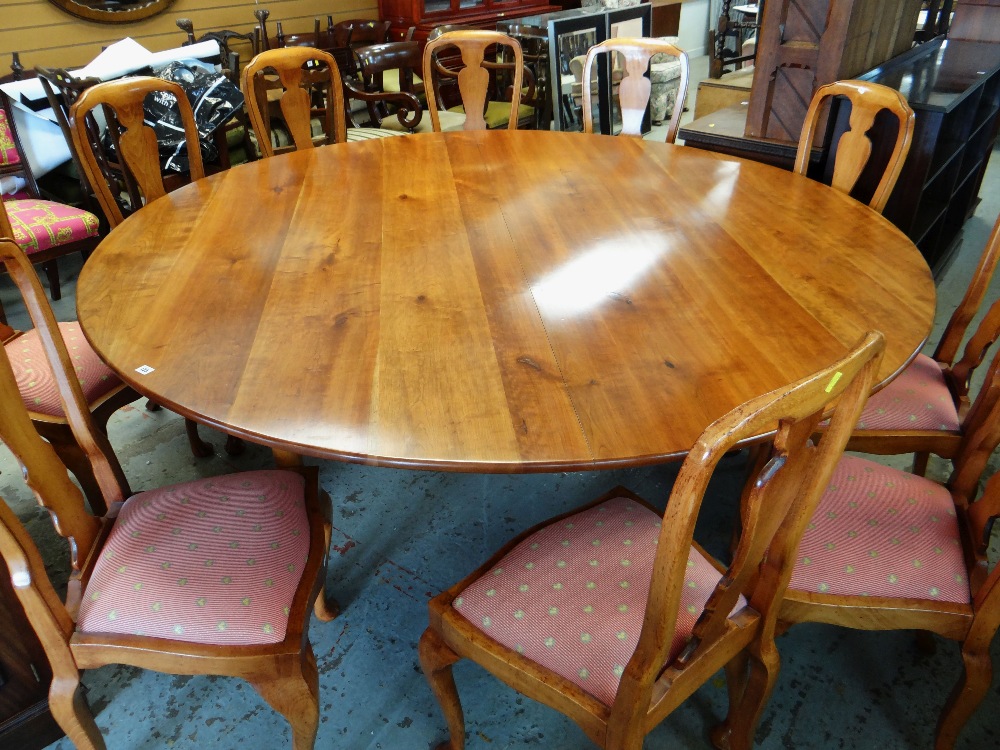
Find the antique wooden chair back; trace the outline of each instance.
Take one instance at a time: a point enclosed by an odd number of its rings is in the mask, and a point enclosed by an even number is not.
[[[87,512],[81,492],[72,482],[50,446],[39,437],[21,400],[17,382],[7,359],[0,356],[0,437],[22,465],[27,484],[52,517],[57,532],[69,542],[71,573],[65,605],[54,594],[30,539],[5,505],[0,511],[0,546],[20,599],[52,665],[54,677],[49,699],[53,716],[78,748],[104,748],[103,739],[79,691],[79,671],[118,662],[173,673],[243,676],[292,724],[296,750],[313,748],[319,716],[317,671],[307,632],[309,612],[316,602],[317,612],[330,612],[317,604],[325,567],[330,499],[318,491],[315,471],[290,471],[251,472],[147,491],[134,499],[123,472],[105,436],[93,426],[87,404],[49,305],[29,301],[29,312],[49,360],[68,421],[95,474],[109,512],[100,518]],[[140,519],[143,507],[178,510],[188,503],[204,503],[203,508],[229,507],[239,516],[255,513],[264,535],[278,534],[276,507],[305,527],[285,538],[302,537],[298,552],[264,553],[254,563],[256,573],[289,569],[300,578],[274,582],[285,590],[288,623],[257,629],[254,646],[220,636],[191,636],[178,624],[165,635],[136,634],[110,625],[116,610],[86,627],[82,621],[85,609],[100,598],[110,607],[137,607],[121,599],[114,584],[101,583],[101,563],[110,559],[108,548],[141,569],[140,555],[151,552],[133,531],[117,530],[117,525],[154,524],[155,511]],[[145,572],[151,577],[138,587],[126,586],[126,597],[139,597],[144,585],[167,599],[166,610],[182,601],[155,576],[169,576],[172,584],[181,561],[175,558],[173,566],[155,565]],[[212,521],[196,521],[193,511],[186,520],[188,532],[201,543],[184,546],[186,550],[205,548],[200,554],[221,558],[229,541],[213,540]],[[11,240],[1,239],[0,254],[12,273],[28,284],[33,273]],[[256,600],[268,599],[262,588],[260,595],[243,603],[269,619],[281,613],[262,610]],[[147,612],[143,630],[154,629],[155,607]],[[92,583],[108,596],[87,595]],[[155,537],[154,529],[145,527],[143,539]],[[222,620],[214,630],[224,633],[228,625]],[[247,614],[231,610],[233,622]],[[240,629],[254,630],[255,618]],[[184,624],[195,627],[197,616]],[[211,579],[195,584],[201,589]]]
[[[121,223],[125,217],[149,202],[163,196],[176,185],[173,179],[164,178],[156,135],[145,122],[144,103],[149,95],[173,100],[178,109],[185,134],[189,177],[192,182],[205,176],[199,137],[191,106],[183,90],[178,84],[153,77],[131,77],[100,83],[84,91],[70,110],[70,123],[74,146],[80,156],[87,179],[94,189],[112,228]],[[107,137],[96,137],[93,120],[99,107],[107,122]],[[108,135],[114,147],[113,153],[105,146]]]
[[[419,42],[405,41],[369,45],[358,49],[356,53],[359,64],[359,82],[344,78],[344,85],[348,98],[365,101],[371,123],[374,127],[381,127],[384,119],[394,117],[402,129],[413,130],[420,124],[423,112],[414,79],[421,66],[421,54]],[[399,91],[385,91],[384,77],[386,73],[398,73]]]
[[[41,265],[48,279],[50,294],[53,300],[61,300],[61,287],[58,266],[58,258],[80,251],[86,257],[96,245],[101,234],[100,217],[92,211],[85,190],[79,205],[71,205],[54,201],[44,200],[32,171],[15,124],[13,109],[6,93],[0,91],[0,177],[24,181],[22,187],[4,196],[5,209],[0,217],[0,236],[14,238],[30,256],[33,263]],[[0,321],[7,321],[4,312],[0,306]]]
[[[1000,439],[1000,374],[995,360],[984,387],[983,409],[963,437],[948,484],[944,485],[854,456],[844,456],[814,512],[802,518],[791,531],[798,549],[781,585],[788,585],[778,614],[782,627],[799,622],[820,622],[865,630],[924,630],[960,642],[964,672],[952,691],[939,720],[934,747],[942,750],[952,747],[960,730],[990,687],[992,674],[989,649],[1000,624],[1000,565],[990,571],[987,554],[993,522],[1000,514],[1000,478],[992,476],[982,496],[977,499],[981,477]],[[734,726],[754,725],[778,676],[776,651],[751,660],[751,671],[744,703]]]
[[[306,47],[291,47],[264,51],[256,56],[243,71],[242,86],[251,124],[257,136],[258,147],[264,157],[329,143],[341,143],[346,141],[346,123],[343,88],[340,72],[335,60],[329,53]],[[293,144],[285,147],[276,147],[272,141],[272,108],[275,104],[288,130]],[[322,133],[314,139],[313,132],[313,116],[318,116],[322,126]]]
[[[508,89],[510,93],[508,129],[516,129],[524,79],[524,64],[522,50],[517,40],[499,32],[480,30],[456,30],[443,33],[426,43],[423,54],[423,77],[426,87],[427,105],[434,131],[441,132],[441,124],[438,111],[441,106],[439,81],[441,77],[456,79],[466,117],[464,130],[484,130],[488,127],[485,117],[493,74],[500,70],[512,72],[513,83]],[[462,68],[456,72],[443,65],[435,53],[449,47],[457,48],[461,56]],[[513,60],[506,63],[493,61],[487,58],[487,52],[499,46],[509,47]]]
[[[913,473],[924,475],[930,454],[953,459],[970,427],[972,414],[991,407],[980,401],[989,397],[988,390],[981,391],[973,409],[969,391],[973,375],[1000,334],[1000,303],[994,303],[979,324],[959,357],[959,350],[989,286],[1000,257],[1000,217],[998,217],[961,301],[949,320],[933,355],[929,357],[921,354],[895,379],[870,399],[848,449],[878,454],[916,453]]]
[[[239,86],[240,81],[241,60],[250,59],[261,51],[258,35],[253,33],[242,33],[231,30],[221,30],[206,32],[199,37],[195,36],[193,21],[186,18],[179,18],[174,22],[186,35],[186,40],[182,46],[187,46],[206,41],[216,41],[219,45],[223,71],[233,84]]]
[[[36,66],[35,71],[46,95],[47,100],[69,148],[80,186],[81,204],[91,212],[100,213],[99,202],[96,197],[96,192],[87,179],[80,157],[75,148],[69,124],[69,110],[83,92],[92,86],[100,83],[100,79],[93,77],[77,78],[64,69]],[[92,123],[97,133],[97,124]]]
[[[896,183],[910,148],[915,121],[915,115],[903,96],[896,90],[883,85],[851,80],[833,82],[819,87],[814,94],[806,115],[797,150],[793,171],[806,176],[812,146],[826,101],[835,96],[845,96],[851,103],[849,129],[841,137],[838,144],[831,186],[849,194],[859,181],[872,154],[873,144],[867,134],[881,110],[889,110],[899,122],[896,137],[888,162],[868,204],[881,214]]]
[[[576,721],[594,742],[603,747],[640,749],[644,735],[721,667],[740,663],[739,654],[759,640],[761,620],[775,616],[780,593],[775,581],[794,550],[783,530],[813,506],[827,483],[876,376],[884,344],[881,334],[871,332],[843,359],[803,380],[745,403],[709,426],[692,448],[680,470],[663,515],[620,487],[586,508],[548,521],[518,537],[469,577],[430,602],[430,626],[420,642],[421,665],[448,719],[451,750],[460,750],[464,743],[464,721],[450,666],[460,658],[472,659],[520,692],[557,709]],[[725,453],[770,431],[774,436],[746,486],[741,517],[744,532],[728,570],[713,562],[693,541],[694,528],[709,481]],[[586,583],[594,618],[577,623],[578,601],[569,593],[557,626],[533,617],[552,603],[550,591],[605,576],[592,568],[622,563],[614,580],[638,575],[640,565],[652,574],[642,614],[633,605],[622,611],[618,586]],[[816,446],[809,437],[832,403],[836,405],[830,430]],[[571,645],[534,646],[546,639],[536,627],[564,632]],[[595,660],[589,665],[572,657],[579,649],[571,644],[581,631]],[[729,669],[731,701],[740,694],[743,679],[735,667]],[[556,585],[544,578],[525,580],[536,567],[555,571]],[[610,632],[591,636],[586,629],[605,626],[594,619],[609,620]],[[621,639],[635,645],[633,651],[619,651]],[[616,663],[617,684],[606,672]],[[694,589],[702,592],[697,602],[691,598]],[[610,559],[588,562],[607,553]]]
[[[687,94],[690,66],[687,54],[677,46],[663,40],[642,38],[613,38],[591,47],[587,54],[582,77],[583,82],[592,80],[592,66],[598,54],[609,54],[613,63],[615,54],[624,57],[623,75],[618,85],[618,98],[621,110],[622,126],[621,135],[642,138],[642,121],[649,103],[652,85],[647,75],[651,57],[656,54],[667,54],[677,57],[680,62],[680,78],[676,101],[667,129],[666,143],[675,143]],[[584,132],[593,133],[593,86],[583,85],[583,118]]]
[[[100,515],[107,511],[103,493],[94,476],[91,463],[75,440],[58,394],[54,388],[55,379],[42,347],[43,341],[37,329],[21,333],[2,325],[0,331],[5,353],[15,374],[22,401],[37,432],[48,441],[64,465],[72,472],[83,489],[92,510]],[[57,323],[60,335],[73,352],[76,373],[93,429],[103,435],[107,435],[107,423],[113,413],[123,406],[139,399],[140,395],[121,381],[99,358],[86,341],[76,321]],[[30,260],[16,244],[4,243],[0,257],[0,267],[9,272],[27,308],[35,318],[52,312]],[[0,228],[7,222],[5,209],[0,204]]]

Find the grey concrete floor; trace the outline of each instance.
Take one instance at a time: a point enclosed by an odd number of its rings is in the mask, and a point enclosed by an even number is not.
[[[313,620],[310,631],[320,671],[321,719],[317,748],[364,749],[431,748],[444,737],[444,721],[417,665],[416,642],[427,623],[426,600],[464,575],[520,530],[623,484],[662,506],[677,468],[670,465],[624,471],[505,476],[417,472],[318,461],[322,485],[334,500],[334,551],[326,584],[344,611],[330,624]],[[911,633],[872,633],[803,624],[779,639],[784,668],[757,735],[759,748],[930,748],[937,715],[961,668],[956,645],[938,638],[934,655],[919,653]],[[109,749],[291,747],[287,725],[243,682],[228,678],[172,676],[113,666],[87,672],[83,681]],[[181,418],[168,412],[148,412],[139,404],[121,410],[110,423],[110,438],[136,491],[193,478],[272,465],[269,451],[254,445],[235,460],[222,452],[223,436],[202,428],[217,449],[212,457],[197,460],[188,450]],[[469,750],[532,747],[567,750],[592,746],[574,724],[553,711],[520,696],[476,666],[465,662],[455,666],[456,679],[465,704]],[[966,226],[961,254],[941,282],[934,342],[961,294],[1000,207],[1000,155],[995,154],[979,210]],[[708,748],[707,731],[726,711],[725,684],[720,672],[648,737],[645,748]],[[0,494],[16,511],[39,542],[56,586],[65,581],[66,549],[22,483],[12,456],[4,449],[0,457]],[[696,536],[709,550],[723,557],[728,542],[743,461],[738,455],[727,460],[706,501]],[[996,684],[959,739],[961,748],[1000,748],[1000,686]],[[60,318],[74,317],[73,293],[79,265],[63,263],[65,298],[56,305]],[[0,279],[0,296],[15,325],[26,326],[10,280]],[[987,304],[1000,296],[1000,280],[991,288]],[[931,471],[941,477],[948,467],[938,460]],[[72,746],[65,738],[50,747],[67,750]]]

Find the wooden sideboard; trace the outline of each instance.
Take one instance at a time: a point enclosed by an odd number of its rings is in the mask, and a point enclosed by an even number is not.
[[[64,735],[54,720],[48,708],[48,692],[52,677],[47,657],[35,635],[13,590],[9,571],[0,559],[0,748],[16,748],[20,750],[34,750],[45,747]]]
[[[918,246],[936,275],[941,274],[957,248],[962,226],[975,209],[985,170],[997,138],[1000,121],[1000,44],[939,37],[875,68],[859,78],[887,85],[902,92],[917,115],[912,146],[900,177],[883,213]],[[847,112],[838,113],[834,128],[833,142],[846,129]]]
[[[417,28],[413,38],[423,42],[434,27],[444,24],[457,24],[485,28],[496,28],[497,21],[518,18],[561,10],[564,6],[560,4],[550,4],[548,0],[379,0],[379,20],[391,21],[390,38],[402,40],[411,26]]]

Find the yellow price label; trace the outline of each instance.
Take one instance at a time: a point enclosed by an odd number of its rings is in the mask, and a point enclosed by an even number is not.
[[[837,371],[833,376],[828,384],[825,389],[825,392],[830,393],[836,385],[842,376],[842,372]]]

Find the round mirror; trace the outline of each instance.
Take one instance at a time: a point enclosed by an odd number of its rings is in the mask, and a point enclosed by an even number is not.
[[[124,23],[136,21],[152,16],[165,10],[175,0],[49,0],[56,5],[74,15],[88,20],[107,23]]]

